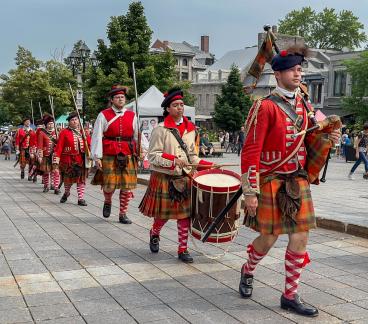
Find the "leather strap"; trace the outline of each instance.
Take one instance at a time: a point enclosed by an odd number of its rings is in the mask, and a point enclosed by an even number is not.
[[[175,128],[169,128],[170,131],[176,139],[180,146],[183,150],[185,153],[188,160],[189,163],[190,161],[190,159],[187,146],[184,142],[180,136],[180,135],[177,129]]]

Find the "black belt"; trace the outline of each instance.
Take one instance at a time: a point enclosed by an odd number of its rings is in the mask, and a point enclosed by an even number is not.
[[[112,141],[125,142],[131,142],[133,138],[131,137],[103,137],[103,139],[112,140]]]

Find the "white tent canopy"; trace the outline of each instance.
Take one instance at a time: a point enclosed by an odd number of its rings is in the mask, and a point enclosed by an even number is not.
[[[145,117],[162,116],[163,110],[161,106],[162,101],[164,100],[164,96],[162,92],[156,87],[153,85],[138,98],[138,109],[140,117]],[[190,106],[185,105],[184,110],[184,115],[191,118],[189,119],[194,123],[195,121],[195,108]],[[135,100],[124,107],[128,109],[135,111]]]

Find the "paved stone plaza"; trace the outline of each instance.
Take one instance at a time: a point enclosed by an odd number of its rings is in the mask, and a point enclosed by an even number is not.
[[[41,185],[19,179],[19,171],[13,168],[14,161],[0,161],[0,167],[0,315],[0,323],[33,323],[37,322],[58,323],[224,323],[368,323],[368,240],[326,230],[316,230],[311,233],[309,250],[312,262],[303,273],[300,292],[304,299],[320,307],[320,316],[315,319],[302,318],[279,309],[279,300],[284,282],[283,257],[287,239],[283,236],[257,269],[253,298],[247,300],[241,299],[238,294],[239,270],[244,261],[246,246],[256,235],[243,227],[225,257],[215,260],[202,256],[201,251],[214,256],[224,251],[213,246],[198,244],[198,248],[189,243],[196,260],[191,266],[178,262],[176,257],[177,243],[175,222],[168,223],[162,232],[160,253],[156,255],[150,254],[148,246],[148,231],[151,221],[139,214],[137,207],[146,188],[139,186],[128,212],[135,224],[123,225],[117,222],[117,202],[115,197],[112,216],[106,221],[102,216],[102,195],[98,188],[88,185],[86,192],[87,207],[77,207],[76,189],[72,188],[72,195],[66,204],[59,204],[60,197],[51,193],[43,194]],[[367,184],[357,172],[357,181],[347,181],[346,175],[350,165],[338,161],[332,163],[331,172],[324,187],[313,189],[318,212],[339,217],[367,217],[366,206]]]

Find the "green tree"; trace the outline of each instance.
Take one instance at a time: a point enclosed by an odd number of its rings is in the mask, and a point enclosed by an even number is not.
[[[355,49],[368,39],[364,31],[364,25],[360,22],[358,17],[354,15],[351,11],[343,10],[338,13],[332,8],[325,8],[320,12],[316,12],[310,7],[304,7],[300,10],[294,10],[287,14],[284,19],[279,20],[279,32],[284,34],[297,35],[304,37],[306,44],[311,47],[318,48],[340,50],[345,47],[351,49]]]
[[[107,37],[110,43],[106,44],[103,40],[99,39],[96,54],[99,64],[97,69],[88,69],[86,76],[87,81],[85,90],[87,97],[89,108],[95,114],[106,106],[106,94],[110,89],[112,84],[117,83],[125,85],[131,88],[127,98],[134,98],[132,62],[135,63],[137,86],[138,95],[147,90],[152,85],[156,85],[161,91],[165,91],[171,87],[175,82],[175,59],[170,51],[160,54],[152,54],[149,52],[151,41],[152,31],[149,26],[146,18],[144,14],[144,8],[141,2],[137,1],[130,3],[127,15],[113,16],[107,26]],[[193,98],[189,96],[188,97],[193,103]],[[185,84],[186,89],[190,88]]]
[[[252,104],[250,97],[245,94],[243,90],[243,85],[240,79],[239,69],[234,65],[233,65],[227,81],[222,87],[221,94],[217,99],[215,105],[215,111],[214,120],[216,125],[221,129],[228,131],[238,131],[244,122]]]
[[[45,63],[35,58],[30,51],[19,45],[15,60],[16,64],[16,68],[9,71],[7,75],[0,76],[0,85],[2,88],[2,99],[1,104],[7,111],[11,111],[11,122],[16,123],[26,116],[31,116],[31,107],[30,102],[33,101],[34,105],[34,118],[40,118],[38,104],[40,102],[43,112],[50,112],[48,95],[52,95],[55,99],[54,103],[56,116],[63,113],[71,103],[68,93],[67,82],[74,82],[74,78],[66,66],[59,62],[55,61],[49,61]]]
[[[343,107],[346,111],[354,114],[358,123],[363,123],[368,121],[368,103],[367,99],[368,93],[368,51],[363,51],[358,59],[353,59],[347,60],[343,63],[347,68],[347,72],[351,75],[352,81],[352,91],[351,96],[344,97],[342,101]]]

